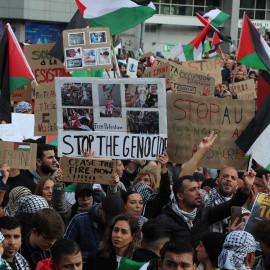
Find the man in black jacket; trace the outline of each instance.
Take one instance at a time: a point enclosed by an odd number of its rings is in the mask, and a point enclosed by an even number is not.
[[[172,231],[172,239],[177,240],[183,240],[191,243],[194,249],[196,248],[202,235],[209,230],[209,225],[226,218],[231,215],[231,206],[242,206],[247,200],[255,178],[255,173],[251,168],[250,172],[244,174],[243,179],[244,184],[236,193],[231,200],[214,207],[203,207],[201,204],[201,193],[198,184],[192,176],[194,171],[200,160],[213,143],[216,137],[212,132],[210,136],[203,139],[199,146],[198,150],[185,167],[182,171],[179,179],[174,182],[173,190],[176,201],[175,203],[170,203],[163,209],[162,213],[158,218],[163,219],[169,226]],[[231,175],[225,175],[227,176],[222,180],[229,184],[231,183],[232,179]]]

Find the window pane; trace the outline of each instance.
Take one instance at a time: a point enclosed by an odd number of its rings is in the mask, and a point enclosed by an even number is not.
[[[157,3],[166,3],[170,4],[170,0],[155,0],[152,2]]]
[[[205,9],[205,7],[201,6],[202,7],[197,6],[199,7],[194,7],[194,14],[195,14],[200,11],[204,11]]]
[[[266,0],[260,0],[256,1],[256,9],[265,9],[266,7]]]
[[[253,0],[241,0],[240,3],[240,8],[252,8],[256,7],[253,5],[255,5],[255,1]]]
[[[204,5],[204,0],[194,0],[194,5]]]
[[[239,19],[243,19],[243,17],[244,11],[246,11],[247,16],[251,19],[254,19],[254,10],[241,10],[241,8],[239,14]]]
[[[170,15],[170,6],[165,5],[161,5],[160,8],[160,14]]]
[[[267,12],[266,16],[266,20],[270,20],[270,12]]]
[[[267,0],[267,7],[265,8],[270,9],[270,0]]]
[[[179,6],[178,9],[178,14],[181,15],[192,16],[192,7],[186,6]]]
[[[260,19],[264,20],[265,18],[265,11],[255,11],[255,19]]]
[[[179,7],[177,6],[172,6],[171,9],[171,15],[179,15]]]
[[[206,6],[213,5],[217,7],[221,7],[221,0],[206,0]]]
[[[180,4],[193,5],[193,0],[172,0],[172,4]]]

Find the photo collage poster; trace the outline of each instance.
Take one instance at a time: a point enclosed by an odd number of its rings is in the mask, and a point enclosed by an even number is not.
[[[111,54],[110,39],[110,33],[108,27],[103,27],[99,28],[89,28],[68,30],[64,31],[63,34],[64,54],[65,60],[65,67],[67,71],[73,71],[91,69],[98,69],[111,68],[112,66]]]
[[[164,79],[154,79],[150,78],[134,79],[129,78],[123,79],[77,78],[56,78],[57,117],[58,127],[58,153],[60,157],[64,155],[78,156],[81,155],[81,150],[90,149],[95,152],[95,157],[106,157],[132,159],[155,159],[166,147],[167,134],[166,107],[166,88]]]

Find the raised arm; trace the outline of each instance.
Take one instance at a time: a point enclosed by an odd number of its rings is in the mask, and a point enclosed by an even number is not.
[[[214,142],[217,136],[218,135],[213,133],[215,132],[213,130],[208,137],[204,137],[200,143],[198,149],[198,150],[188,162],[186,162],[185,166],[181,172],[180,175],[180,177],[186,175],[193,175],[201,159]]]

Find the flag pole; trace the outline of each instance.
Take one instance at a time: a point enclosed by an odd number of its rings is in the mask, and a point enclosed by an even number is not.
[[[111,43],[112,52],[112,56],[115,61],[116,69],[117,77],[120,78],[120,73],[118,64],[114,48],[114,47]]]

